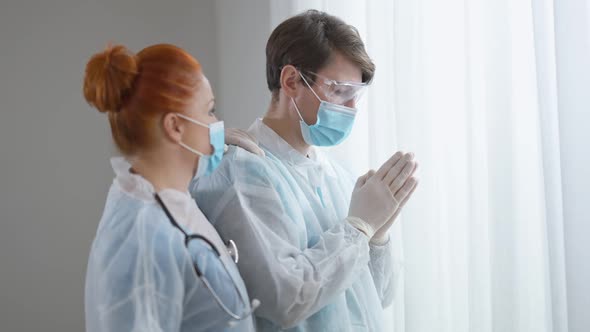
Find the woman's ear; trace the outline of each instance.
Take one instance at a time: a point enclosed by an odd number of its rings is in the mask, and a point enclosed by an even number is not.
[[[185,125],[186,125],[182,119],[174,113],[170,112],[163,116],[162,121],[162,125],[165,138],[166,137],[175,143],[179,143],[182,139],[182,135],[185,129]]]
[[[294,66],[290,65],[285,65],[281,71],[280,79],[281,89],[285,95],[293,99],[297,94],[298,89],[302,86],[300,84],[301,78],[299,72]]]

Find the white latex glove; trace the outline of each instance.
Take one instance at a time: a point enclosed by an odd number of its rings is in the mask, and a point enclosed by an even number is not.
[[[418,163],[413,160],[414,156],[413,153],[407,153],[404,155],[401,151],[395,154],[402,157],[391,167],[385,180],[388,184],[396,202],[399,202],[397,209],[391,218],[376,232],[370,242],[377,245],[385,244],[388,240],[388,231],[400,213],[403,207],[407,202],[417,187],[418,183],[417,177],[415,177],[415,173],[418,167]]]
[[[258,143],[254,137],[245,131],[239,129],[233,128],[225,128],[225,140],[226,144],[231,145],[235,145],[240,147],[254,154],[261,156],[265,156],[264,152],[258,145]]]
[[[349,223],[364,233],[371,239],[376,232],[392,217],[399,206],[400,202],[394,196],[393,192],[390,188],[391,180],[393,176],[391,173],[398,161],[403,157],[403,153],[396,153],[376,172],[370,171],[358,179],[352,194],[348,219]]]

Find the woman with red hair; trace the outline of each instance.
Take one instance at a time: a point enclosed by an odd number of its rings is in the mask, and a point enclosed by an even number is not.
[[[250,331],[254,329],[251,314],[257,303],[255,299],[251,304],[235,263],[237,250],[232,241],[224,243],[188,193],[189,184],[193,179],[210,174],[220,162],[224,152],[224,122],[218,121],[214,113],[214,100],[210,85],[198,61],[182,49],[172,45],[161,44],[148,47],[135,55],[122,46],[115,46],[93,56],[87,64],[83,90],[86,100],[100,112],[107,113],[114,141],[123,157],[113,158],[111,162],[116,175],[107,197],[106,205],[90,253],[86,282],[86,326],[88,331],[221,331],[225,330]]]

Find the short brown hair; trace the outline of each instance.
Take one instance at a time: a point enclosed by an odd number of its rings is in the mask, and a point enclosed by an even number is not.
[[[266,72],[268,88],[273,94],[273,99],[278,98],[278,92],[281,88],[280,81],[281,69],[286,65],[292,65],[303,71],[316,72],[325,66],[333,51],[339,52],[349,60],[356,64],[361,69],[363,82],[371,82],[376,67],[366,52],[365,47],[356,28],[336,17],[316,10],[309,10],[284,21],[276,27],[269,38],[266,48]]]

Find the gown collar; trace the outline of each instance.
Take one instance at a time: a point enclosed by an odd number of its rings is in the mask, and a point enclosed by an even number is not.
[[[282,161],[288,164],[293,165],[295,170],[309,177],[317,177],[321,175],[326,175],[335,177],[336,173],[328,159],[317,147],[311,146],[309,152],[309,158],[302,154],[294,148],[272,129],[263,123],[262,119],[258,118],[247,131],[256,138],[261,146]]]
[[[138,199],[149,202],[155,202],[155,190],[153,185],[146,179],[140,175],[130,172],[131,164],[123,157],[112,157],[111,164],[116,175],[114,182],[120,187],[122,191],[131,196]],[[189,221],[192,219],[192,215],[197,213],[198,208],[188,191],[184,192],[174,189],[164,189],[158,192],[167,208],[172,212],[174,217],[180,225],[186,228],[192,228]]]
[[[264,123],[260,117],[248,128],[248,133],[252,134],[258,141],[261,146],[283,161],[296,166],[319,167],[325,166],[326,162],[325,158],[321,152],[314,146],[310,147],[309,153],[309,157],[305,156],[294,148],[273,130]]]

